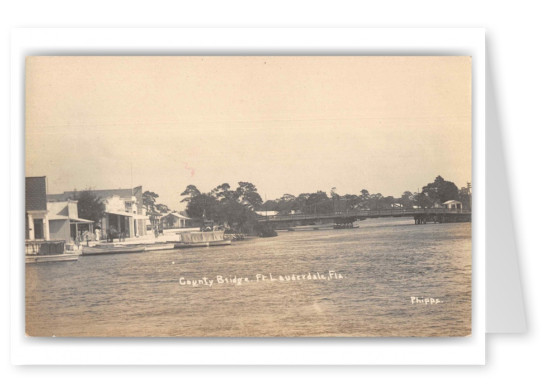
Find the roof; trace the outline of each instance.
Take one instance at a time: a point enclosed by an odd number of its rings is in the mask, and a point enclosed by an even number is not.
[[[25,177],[25,211],[34,210],[47,210],[46,183],[46,176],[40,177]]]
[[[105,211],[106,214],[111,214],[123,216],[130,217],[134,217],[135,215],[131,213],[120,211]]]
[[[80,218],[71,218],[70,220],[71,222],[84,223],[94,223],[94,221]]]
[[[172,215],[176,217],[181,219],[185,219],[188,220],[192,218],[185,216],[184,216],[179,213],[175,212],[170,212],[168,213],[167,213],[162,216],[163,218],[169,215]]]
[[[141,190],[141,186],[137,186],[132,189],[128,188],[124,189],[90,190],[72,191],[66,191],[62,193],[58,194],[48,194],[48,200],[51,201],[65,201],[65,200],[78,198],[78,197],[82,191],[89,191],[95,195],[103,199],[109,198],[116,195],[120,197],[125,197],[136,196]]]
[[[450,200],[445,202],[444,201],[443,205],[456,204],[463,204],[459,201],[455,200]]]
[[[48,216],[48,220],[50,221],[57,220],[67,220],[71,219],[67,216],[58,215],[54,215],[52,216]]]
[[[280,212],[276,211],[269,210],[267,211],[256,211],[257,214],[261,216],[274,216],[278,214]]]
[[[123,211],[105,211],[106,214],[110,214],[123,216],[128,217],[132,217],[137,220],[149,220],[149,217],[145,215],[141,215],[127,212]]]

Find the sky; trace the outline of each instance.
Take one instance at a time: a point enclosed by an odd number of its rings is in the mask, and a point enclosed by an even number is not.
[[[334,187],[339,194],[358,194],[362,190],[398,197],[406,190],[415,192],[439,175],[461,187],[471,180],[471,57],[374,57],[370,56],[272,57],[145,57],[28,57],[26,63],[26,176],[47,176],[48,194],[79,189],[117,189],[140,185],[159,194],[158,201],[177,211],[184,209],[180,194],[191,183],[205,193],[225,182],[235,188],[238,181],[253,182],[263,199],[275,199],[286,193],[295,195],[320,190],[328,192]]]

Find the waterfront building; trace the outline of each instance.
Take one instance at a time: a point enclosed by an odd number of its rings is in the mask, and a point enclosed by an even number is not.
[[[25,177],[25,240],[49,240],[50,238],[47,210],[46,183],[46,177]]]
[[[263,217],[269,217],[278,215],[280,213],[277,211],[270,210],[262,211],[264,210],[259,210],[255,212],[257,213],[256,214]]]
[[[462,210],[462,203],[459,201],[454,200],[450,200],[443,203],[443,207],[447,209],[460,210]]]
[[[177,212],[170,212],[165,214],[161,217],[161,221],[164,228],[170,229],[175,228],[187,228],[190,224],[192,219]]]
[[[75,241],[78,235],[84,231],[87,231],[93,234],[93,221],[85,219],[79,218],[78,213],[78,201],[72,200],[67,200],[65,201],[47,201],[47,207],[48,211],[47,216],[50,238],[52,240],[63,240],[67,243],[71,243]]]
[[[132,238],[147,235],[146,225],[149,219],[146,215],[145,207],[143,203],[142,186],[138,186],[133,188],[121,189],[97,190],[88,190],[93,194],[101,199],[105,206],[105,214],[99,223],[102,239],[106,239],[108,235],[108,229],[113,228],[124,237]],[[60,194],[52,194],[47,196],[49,201],[64,201],[77,199],[81,191],[67,191]]]

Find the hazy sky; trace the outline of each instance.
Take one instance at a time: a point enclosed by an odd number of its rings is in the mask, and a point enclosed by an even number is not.
[[[31,57],[27,59],[26,100],[26,176],[47,176],[49,193],[88,188],[105,189],[140,185],[159,194],[158,201],[178,210],[184,209],[179,194],[191,183],[206,192],[226,181],[235,189],[239,180],[255,183],[262,197],[276,198],[285,193],[297,194],[336,187],[339,194],[357,193],[364,188],[373,193],[398,196],[405,190],[416,191],[439,175],[461,187],[471,180],[471,59],[467,57],[331,57]]]

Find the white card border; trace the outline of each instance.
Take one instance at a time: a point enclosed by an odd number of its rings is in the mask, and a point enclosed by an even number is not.
[[[110,28],[52,29],[12,29],[11,39],[10,198],[10,353],[12,363],[18,365],[134,365],[392,365],[418,365],[485,364],[485,31],[480,28],[453,29],[331,28],[223,28],[155,29],[147,28],[117,29]],[[253,55],[257,54],[334,55],[471,55],[473,71],[473,299],[472,336],[459,338],[247,338],[243,339],[199,338],[32,338],[24,335],[24,278],[22,213],[24,200],[24,58],[28,55],[157,55],[216,54]]]

